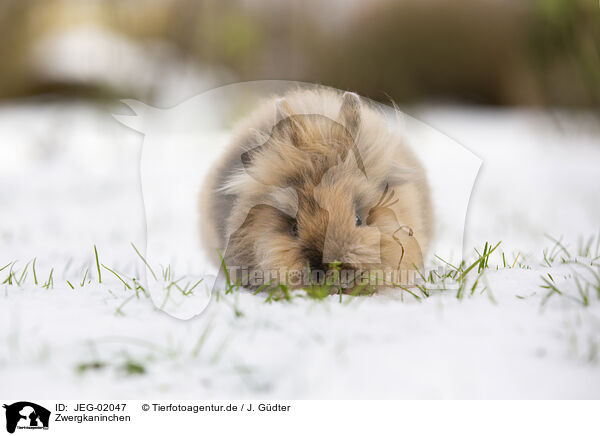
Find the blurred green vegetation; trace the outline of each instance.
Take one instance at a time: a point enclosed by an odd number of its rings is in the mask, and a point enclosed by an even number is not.
[[[447,100],[496,105],[552,105],[597,107],[600,100],[600,6],[597,0],[381,0],[325,3],[312,0],[283,2],[271,0],[137,0],[72,1],[64,0],[0,0],[0,99],[44,93],[102,95],[104,83],[51,82],[32,66],[32,57],[40,40],[68,28],[85,25],[101,26],[142,45],[158,41],[173,48],[179,57],[207,68],[226,68],[238,80],[281,79],[314,82],[356,91],[377,100],[391,99],[404,103],[432,100]],[[110,91],[127,97],[139,91],[125,88]],[[103,74],[111,76],[111,66],[107,65]]]

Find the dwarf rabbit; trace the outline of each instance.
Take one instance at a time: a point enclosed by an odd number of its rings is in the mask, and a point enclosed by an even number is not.
[[[376,271],[398,272],[420,268],[431,237],[432,217],[429,191],[423,168],[415,156],[379,110],[353,93],[320,88],[293,90],[282,96],[265,101],[239,125],[233,140],[220,161],[208,176],[201,194],[202,233],[204,244],[211,253],[221,252],[228,272],[237,280],[244,278],[243,286],[257,288],[268,283],[283,283],[294,288],[307,287],[307,271],[312,284],[315,272],[350,271],[354,282],[343,285],[346,290],[358,285],[356,279]]]

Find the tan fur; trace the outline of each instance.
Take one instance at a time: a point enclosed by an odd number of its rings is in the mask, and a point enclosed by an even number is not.
[[[266,101],[238,127],[235,138],[219,163],[208,177],[201,195],[201,211],[203,215],[203,242],[212,254],[218,249],[224,254],[227,267],[242,267],[254,271],[282,269],[300,271],[310,264],[313,268],[337,261],[345,268],[361,271],[369,268],[408,269],[421,265],[431,237],[431,209],[428,186],[422,166],[377,109],[349,93],[342,94],[330,89],[295,90],[284,96]],[[356,226],[355,213],[362,217],[362,226]],[[298,232],[295,236],[291,228],[297,218]]]

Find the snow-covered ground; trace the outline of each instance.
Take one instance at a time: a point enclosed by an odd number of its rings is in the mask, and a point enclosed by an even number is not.
[[[161,311],[139,290],[128,289],[107,268],[101,267],[102,283],[98,283],[94,245],[101,263],[122,276],[133,289],[132,276],[143,282],[149,276],[130,243],[143,250],[147,239],[140,169],[142,136],[113,120],[109,109],[82,103],[23,102],[0,106],[0,269],[0,316],[0,397],[9,398],[261,398],[600,398],[600,302],[597,290],[585,282],[599,283],[588,268],[559,262],[566,255],[560,248],[551,268],[543,261],[543,249],[554,245],[544,234],[563,238],[573,258],[576,254],[579,237],[590,238],[600,230],[600,195],[597,184],[600,161],[600,130],[592,117],[585,114],[553,113],[462,107],[415,107],[411,113],[463,144],[484,161],[471,198],[465,234],[465,255],[487,242],[503,242],[490,259],[482,288],[458,300],[454,291],[438,293],[418,301],[409,296],[389,295],[346,299],[341,304],[335,295],[320,302],[299,297],[290,302],[265,303],[265,296],[243,292],[215,297],[201,315],[185,322]],[[549,295],[541,276],[552,278],[563,295]],[[589,294],[589,305],[584,305],[575,277]],[[591,265],[596,254],[594,244],[583,262]],[[518,255],[514,268],[504,268],[500,249],[511,266]],[[189,235],[188,246],[196,246],[196,235]]]

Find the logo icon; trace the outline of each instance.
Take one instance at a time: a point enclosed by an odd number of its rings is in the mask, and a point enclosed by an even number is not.
[[[153,275],[144,279],[152,299],[158,308],[180,319],[189,319],[207,309],[216,287],[234,286],[269,291],[279,283],[291,288],[313,287],[351,293],[370,292],[375,285],[407,289],[433,274],[440,275],[446,266],[438,261],[461,262],[467,206],[481,160],[452,139],[393,107],[368,100],[355,94],[297,82],[277,81],[254,81],[227,85],[201,93],[170,109],[155,108],[133,100],[123,100],[133,113],[113,115],[119,122],[143,134],[140,175],[144,201],[147,243],[144,261]],[[192,292],[171,292],[170,267],[177,261],[177,275],[203,283]],[[164,280],[152,273],[162,268]]]
[[[16,429],[48,429],[51,412],[42,406],[30,402],[22,401],[7,405],[2,405],[6,410],[6,428],[9,433],[14,433]]]

